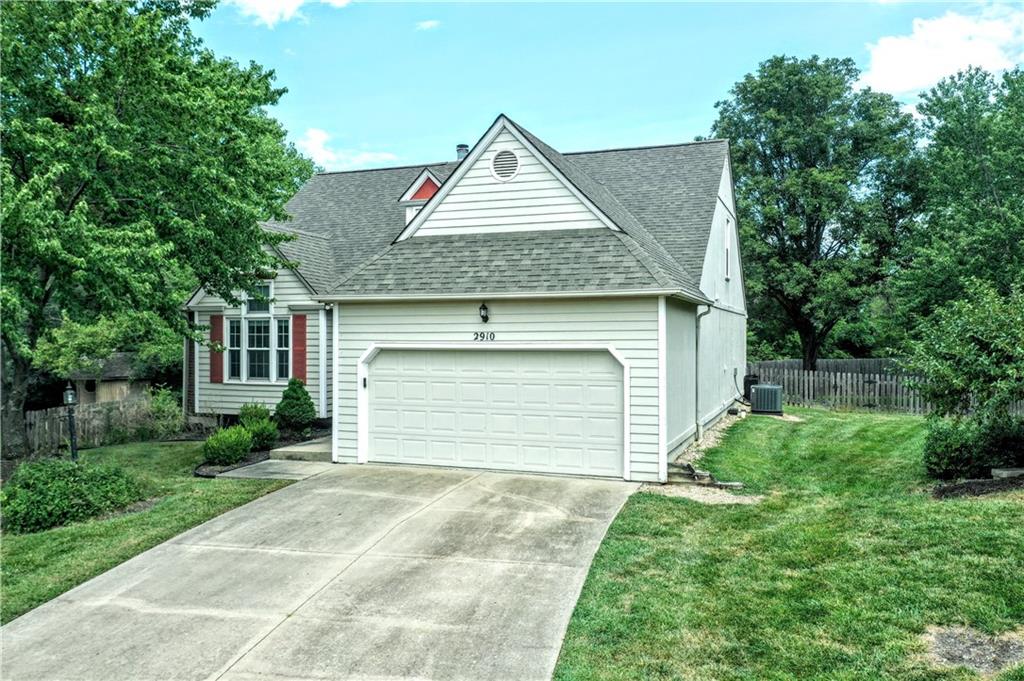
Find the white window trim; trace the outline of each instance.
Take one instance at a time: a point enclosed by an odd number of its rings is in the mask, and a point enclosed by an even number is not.
[[[622,366],[623,390],[623,480],[631,481],[631,396],[630,361],[611,343],[561,343],[539,342],[530,343],[500,342],[489,343],[445,342],[428,343],[370,342],[358,359],[356,375],[357,443],[356,462],[362,464],[368,462],[369,448],[369,389],[363,385],[369,374],[369,365],[381,350],[445,350],[524,351],[543,350],[584,351],[606,351]],[[335,354],[335,391],[332,451],[333,461],[340,462],[337,444],[338,430],[338,416],[339,363]],[[335,306],[335,325],[339,308]],[[336,344],[338,335],[336,325],[334,339]]]
[[[230,321],[235,320],[240,321],[241,333],[241,378],[230,378],[229,352],[221,352],[222,372],[226,384],[285,385],[290,378],[293,362],[294,340],[292,317],[286,306],[281,306],[282,314],[275,310],[274,289],[274,280],[267,281],[269,288],[269,308],[267,312],[249,313],[247,305],[249,296],[243,292],[237,314],[225,315],[226,333],[230,335]],[[270,377],[266,379],[260,378],[250,379],[248,357],[249,343],[248,320],[268,320],[270,324],[269,371]],[[289,377],[283,379],[278,376],[277,365],[277,321],[286,319],[288,324],[289,344],[288,351]]]

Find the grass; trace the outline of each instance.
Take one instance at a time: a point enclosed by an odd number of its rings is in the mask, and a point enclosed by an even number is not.
[[[723,480],[743,480],[750,492],[770,495],[755,506],[707,506],[691,501],[641,493],[634,495],[612,525],[597,554],[568,629],[555,675],[557,681],[592,679],[864,679],[925,680],[978,678],[966,669],[938,670],[925,663],[919,637],[929,625],[966,624],[994,634],[1024,626],[1024,492],[941,501],[931,499],[920,458],[925,423],[917,417],[793,410],[804,423],[754,416],[736,424],[720,446],[708,452],[700,464]],[[1000,676],[1001,681],[1024,681],[1023,665]]]
[[[202,461],[201,443],[163,443],[149,442],[99,448],[82,452],[82,459],[87,462],[121,465],[138,476],[155,499],[152,506],[138,512],[82,522],[41,532],[21,535],[4,535],[0,550],[0,566],[2,577],[0,585],[0,621],[5,623],[102,572],[184,531],[226,511],[286,485],[287,481],[194,478],[191,470]]]

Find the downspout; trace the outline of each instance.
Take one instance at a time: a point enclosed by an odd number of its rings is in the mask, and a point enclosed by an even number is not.
[[[700,408],[699,404],[700,394],[699,354],[700,350],[700,335],[701,319],[711,312],[712,306],[707,304],[705,312],[697,312],[695,324],[695,360],[694,364],[695,370],[695,402],[694,406],[695,428],[695,442],[701,441],[703,434],[700,413]]]

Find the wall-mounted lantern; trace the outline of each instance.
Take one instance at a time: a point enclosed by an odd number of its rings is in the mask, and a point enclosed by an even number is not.
[[[481,319],[483,323],[487,323],[489,319],[489,312],[488,308],[485,303],[481,303],[479,310],[479,314]]]

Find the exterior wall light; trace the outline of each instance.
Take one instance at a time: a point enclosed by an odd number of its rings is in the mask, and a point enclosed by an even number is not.
[[[479,314],[481,319],[483,323],[487,323],[489,319],[489,311],[485,303],[481,303],[479,310]]]

